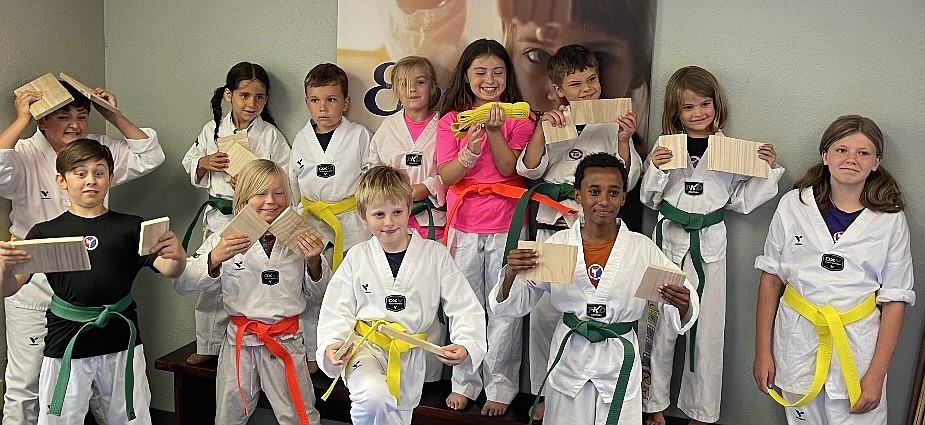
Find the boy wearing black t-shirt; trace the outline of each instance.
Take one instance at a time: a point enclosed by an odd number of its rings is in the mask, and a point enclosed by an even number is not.
[[[171,278],[179,276],[186,266],[186,255],[173,231],[165,232],[147,256],[139,256],[135,250],[139,243],[141,218],[108,210],[103,204],[112,181],[113,158],[110,149],[94,140],[80,138],[60,150],[56,161],[57,181],[61,189],[67,191],[71,206],[66,212],[54,219],[34,225],[25,239],[84,236],[92,270],[67,272],[46,273],[54,294],[51,309],[46,313],[48,333],[45,340],[44,358],[40,375],[40,424],[81,423],[87,411],[91,385],[99,389],[102,407],[109,424],[150,424],[150,397],[140,336],[137,330],[137,315],[130,291],[138,270],[147,266]],[[3,241],[0,245],[0,291],[5,296],[13,295],[32,276],[11,274],[13,265],[31,261],[29,254]]]

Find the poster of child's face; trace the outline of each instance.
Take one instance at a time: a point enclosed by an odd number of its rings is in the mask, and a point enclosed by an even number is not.
[[[631,97],[639,120],[637,127],[638,141],[644,141],[647,123],[655,17],[655,0],[543,0],[535,1],[499,0],[339,0],[337,62],[348,74],[350,81],[349,93],[352,99],[349,118],[375,131],[384,117],[399,111],[401,107],[390,87],[390,68],[397,60],[410,55],[422,56],[430,60],[436,70],[439,87],[445,88],[461,53],[470,41],[482,38],[496,39],[504,45],[511,57],[521,92],[534,111],[548,111],[565,102],[556,95],[546,69],[548,60],[561,46],[580,44],[592,51],[598,59],[602,98]]]

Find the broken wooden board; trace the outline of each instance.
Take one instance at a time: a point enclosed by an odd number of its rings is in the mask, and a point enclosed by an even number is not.
[[[55,272],[80,271],[90,270],[91,266],[87,248],[84,242],[85,237],[81,236],[65,237],[14,241],[10,242],[13,246],[29,253],[32,257],[30,262],[13,265],[12,273],[17,274],[48,273]]]
[[[223,238],[233,234],[242,234],[247,235],[250,239],[251,244],[255,243],[266,233],[270,226],[264,219],[260,217],[256,211],[249,206],[245,206],[232,220],[220,234]]]
[[[413,346],[421,348],[437,355],[444,356],[445,352],[442,347],[439,346],[423,339],[420,339],[414,336],[391,328],[385,324],[380,324],[377,330],[381,333],[392,338],[401,340]]]
[[[360,341],[363,338],[355,332],[351,331],[350,335],[348,337],[344,342],[342,346],[334,353],[334,359],[339,359],[345,355],[350,348],[356,345],[356,343]]]
[[[222,151],[228,154],[229,163],[225,171],[230,176],[237,176],[244,168],[248,163],[259,158],[241,145],[237,143],[230,143],[226,146],[227,150]]]
[[[675,134],[671,135],[663,135],[658,138],[657,142],[657,146],[662,146],[668,148],[672,153],[672,158],[669,162],[657,167],[661,170],[665,171],[675,169],[686,169],[688,163],[687,138],[687,134]]]
[[[543,129],[545,142],[547,145],[564,141],[576,139],[578,135],[577,129],[571,114],[567,113],[565,115],[565,122],[563,127],[558,127],[547,121],[540,121]]]
[[[579,101],[571,101],[569,104],[569,109],[576,125],[603,123],[615,123],[619,117],[632,110],[632,102],[631,98],[617,98],[615,99],[603,99]]]
[[[250,151],[250,147],[248,133],[245,129],[245,131],[240,131],[228,136],[218,138],[216,142],[218,149],[223,152],[227,152],[228,147],[233,143],[238,144],[242,147]]]
[[[323,240],[322,234],[305,220],[290,206],[271,223],[268,229],[270,233],[276,236],[277,240],[281,242],[291,250],[298,253],[301,253],[298,240],[298,236],[304,232],[308,232],[317,236]]]
[[[63,80],[80,92],[94,103],[101,106],[110,111],[117,113],[121,113],[121,111],[114,105],[100,96],[94,93],[92,89],[73,78],[62,72],[59,75],[60,79]]]
[[[653,265],[649,265],[645,272],[635,293],[635,297],[657,302],[666,302],[659,294],[658,288],[664,284],[670,284],[683,286],[686,277],[684,272],[676,269]]]
[[[708,169],[710,170],[767,178],[769,171],[769,164],[758,157],[758,150],[764,143],[745,140],[716,135],[710,135],[708,141]]]
[[[572,245],[527,241],[518,241],[518,249],[532,249],[538,252],[538,263],[536,267],[519,273],[521,278],[526,280],[565,284],[573,283],[577,261],[578,247]]]
[[[50,73],[48,73],[14,90],[14,95],[18,95],[23,91],[27,90],[39,92],[43,94],[42,98],[30,105],[29,109],[32,116],[37,120],[46,116],[73,101],[73,97],[61,83]]]
[[[157,244],[160,238],[165,232],[169,231],[169,217],[162,217],[156,219],[148,220],[141,223],[141,229],[139,243],[139,249],[138,254],[142,256],[149,254],[151,249]]]

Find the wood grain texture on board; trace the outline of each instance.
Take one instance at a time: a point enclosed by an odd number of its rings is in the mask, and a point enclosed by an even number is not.
[[[629,98],[616,98],[614,99],[604,99],[577,101],[571,101],[569,105],[569,109],[573,117],[575,124],[580,125],[585,124],[608,123],[612,123],[616,122],[617,118],[632,110],[632,100]]]
[[[78,81],[72,77],[62,72],[59,75],[60,79],[64,81],[76,89],[89,99],[94,103],[101,106],[110,111],[117,113],[121,113],[121,111],[114,105],[100,96],[94,93],[92,89]]]
[[[661,170],[665,171],[675,169],[686,169],[688,163],[687,138],[687,134],[675,134],[671,135],[663,135],[658,138],[657,142],[657,146],[662,146],[668,148],[672,153],[672,157],[670,161],[658,167]]]
[[[558,127],[546,121],[540,121],[544,132],[545,143],[550,144],[576,139],[578,136],[577,128],[570,114],[566,112],[564,126]]]
[[[418,347],[430,352],[441,356],[445,354],[444,350],[439,346],[428,341],[421,339],[409,334],[391,328],[384,324],[380,324],[378,328],[379,332],[388,336],[394,339],[398,339],[408,343],[413,346]]]
[[[670,284],[682,286],[685,280],[685,273],[679,270],[653,265],[649,265],[645,272],[635,293],[634,297],[645,299],[651,301],[664,302],[658,291],[659,286],[663,284]]]
[[[147,255],[151,249],[158,243],[160,237],[169,230],[170,221],[168,216],[155,219],[148,220],[141,223],[141,227],[138,255]]]
[[[272,234],[276,236],[277,240],[281,242],[291,250],[298,253],[301,252],[299,247],[298,236],[304,232],[308,232],[317,236],[323,240],[322,234],[301,217],[292,207],[288,207],[269,226],[268,231]]]
[[[243,234],[249,236],[251,244],[257,242],[259,238],[266,233],[271,225],[258,215],[258,213],[251,208],[246,206],[237,214],[221,233],[222,238],[232,234]]]
[[[518,241],[518,249],[532,249],[538,252],[538,263],[536,267],[519,273],[519,277],[526,280],[565,284],[571,284],[574,279],[578,250],[577,246],[562,244],[557,244],[529,241]]]
[[[14,274],[25,274],[91,270],[88,252],[82,236],[68,237],[24,240],[9,242],[17,248],[28,252],[32,257],[30,262],[14,265],[12,270]]]
[[[73,97],[61,83],[50,72],[14,90],[14,95],[18,95],[23,91],[27,90],[39,92],[43,94],[42,98],[30,105],[29,110],[33,118],[37,120],[46,116],[73,101]]]
[[[708,169],[711,170],[765,178],[768,178],[769,167],[768,163],[758,157],[758,150],[764,143],[745,140],[716,135],[710,135],[708,141]]]
[[[237,143],[229,143],[223,152],[227,153],[229,161],[228,166],[224,171],[230,176],[237,176],[249,162],[250,162],[259,158],[249,151],[249,150]]]

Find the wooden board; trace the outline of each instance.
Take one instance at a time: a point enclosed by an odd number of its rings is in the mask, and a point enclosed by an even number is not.
[[[114,105],[105,99],[95,94],[91,88],[81,83],[75,79],[62,72],[59,75],[60,79],[66,82],[83,94],[94,103],[99,105],[112,112],[121,113],[121,111]]]
[[[44,95],[40,100],[30,105],[30,114],[37,120],[46,116],[73,101],[73,97],[61,83],[50,73],[48,73],[14,90],[14,95],[19,95],[20,92],[27,90],[40,92]]]
[[[250,147],[248,135],[247,131],[245,130],[223,137],[217,139],[216,141],[219,151],[226,152],[232,143],[237,144],[246,149],[250,152]]]
[[[757,142],[716,135],[710,135],[708,141],[708,170],[733,173],[743,175],[768,178],[769,164],[758,157],[758,150],[764,143]]]
[[[220,234],[223,237],[233,234],[246,234],[250,239],[251,244],[255,243],[261,237],[266,233],[270,226],[265,220],[258,215],[258,213],[248,206],[245,206],[232,220]]]
[[[12,245],[31,254],[32,258],[30,262],[15,265],[12,270],[14,274],[24,274],[91,270],[90,262],[87,249],[82,236],[68,237],[11,241]]]
[[[658,168],[664,171],[674,169],[686,169],[687,167],[689,157],[687,149],[687,134],[674,134],[672,135],[663,135],[658,138],[657,146],[663,146],[669,149],[673,154],[672,158],[669,162],[662,165]]]
[[[578,136],[578,132],[571,114],[565,114],[565,125],[562,127],[557,127],[546,121],[541,121],[546,145],[563,141],[576,139]]]
[[[518,249],[534,249],[539,253],[538,264],[534,269],[523,271],[518,275],[526,280],[565,284],[572,284],[574,277],[578,251],[577,246],[529,241],[518,241]]]
[[[384,324],[379,324],[378,331],[394,339],[398,339],[407,342],[413,346],[418,347],[430,352],[441,356],[445,356],[445,351],[439,346],[428,341],[414,337],[414,336],[391,328]]]
[[[225,171],[229,176],[237,176],[249,162],[250,162],[259,158],[238,143],[230,143],[226,145],[227,150],[222,151],[228,154],[229,164]]]
[[[351,331],[351,332],[347,339],[341,347],[335,352],[333,358],[337,359],[341,358],[345,353],[359,341],[362,337],[355,332]]]
[[[569,109],[573,117],[575,124],[580,125],[584,124],[607,123],[612,123],[616,122],[617,118],[632,110],[632,102],[631,98],[617,98],[615,99],[603,99],[580,101],[571,101],[569,105]]]
[[[634,296],[638,298],[664,303],[666,301],[659,295],[658,288],[663,284],[671,284],[683,286],[686,277],[683,271],[654,265],[649,265],[644,274]]]
[[[142,256],[149,254],[151,249],[157,244],[160,237],[169,230],[169,217],[163,217],[155,219],[148,220],[141,223],[141,228],[138,254]]]
[[[305,220],[290,206],[273,221],[270,225],[268,231],[272,234],[276,236],[277,240],[281,242],[294,252],[301,252],[298,242],[298,236],[302,233],[307,231],[314,234],[323,240],[322,234]]]

